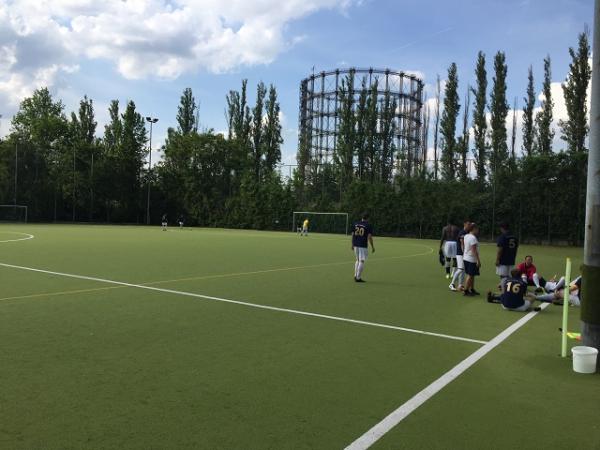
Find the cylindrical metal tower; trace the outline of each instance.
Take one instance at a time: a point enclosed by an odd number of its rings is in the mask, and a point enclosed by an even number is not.
[[[379,126],[382,122],[383,105],[386,98],[391,99],[397,107],[393,112],[393,143],[395,150],[395,160],[396,170],[407,167],[409,173],[422,159],[422,126],[423,82],[414,75],[387,69],[370,69],[348,68],[314,74],[301,81],[300,91],[299,138],[299,150],[298,161],[300,165],[309,163],[317,165],[331,162],[336,152],[340,130],[340,110],[344,96],[353,98],[352,107],[356,114],[361,95],[366,88],[370,94],[375,83],[377,83],[378,122],[376,134],[381,131]],[[347,81],[351,77],[355,80],[351,93],[342,92],[343,81]]]

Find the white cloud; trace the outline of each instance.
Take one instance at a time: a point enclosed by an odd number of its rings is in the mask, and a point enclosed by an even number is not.
[[[357,0],[289,0],[282,2],[275,0],[108,0],[0,0],[0,102],[14,107],[24,97],[40,86],[59,84],[61,76],[70,72],[85,58],[108,60],[122,76],[128,79],[152,77],[174,79],[185,73],[205,70],[216,73],[230,71],[240,67],[270,63],[282,52],[301,40],[302,36],[286,36],[287,24],[321,9],[336,8],[343,11]]]

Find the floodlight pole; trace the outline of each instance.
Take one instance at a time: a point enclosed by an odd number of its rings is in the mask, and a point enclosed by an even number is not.
[[[17,201],[18,171],[18,141],[16,141],[15,144],[15,163],[14,184],[14,205],[17,205]]]
[[[583,345],[594,347],[600,350],[600,0],[595,0],[594,12],[593,50],[590,131],[587,184],[584,259],[582,274],[582,305],[581,312]]]
[[[150,202],[151,176],[151,169],[152,171],[151,163],[152,141],[152,136],[153,124],[157,122],[159,118],[153,118],[147,115],[146,120],[150,125],[149,150],[149,165],[148,170],[147,193],[147,197],[146,220],[146,224],[150,225]]]

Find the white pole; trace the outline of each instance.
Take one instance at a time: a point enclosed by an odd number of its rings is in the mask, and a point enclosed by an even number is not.
[[[583,290],[581,315],[582,323],[582,337],[583,345],[590,346],[600,349],[600,0],[596,0],[594,11],[593,51],[590,123],[590,143],[588,163],[584,260],[582,275],[582,284]]]

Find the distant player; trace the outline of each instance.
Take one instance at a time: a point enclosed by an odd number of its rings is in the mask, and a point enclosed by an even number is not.
[[[533,257],[530,255],[526,255],[524,262],[520,263],[516,268],[520,271],[521,277],[529,286],[535,286],[536,293],[542,292],[544,287],[547,283],[545,279],[539,276],[536,266],[533,263]]]
[[[510,232],[508,223],[505,222],[500,225],[501,234],[497,241],[496,269],[496,273],[500,278],[500,288],[501,292],[504,292],[504,285],[511,274],[515,264],[518,247],[518,239]]]
[[[303,220],[302,229],[300,235],[303,236],[301,235],[307,236],[308,234],[309,223],[309,219],[307,218],[305,218],[304,222]]]
[[[512,269],[503,286],[502,294],[498,295],[494,295],[490,292],[488,292],[488,302],[495,303],[501,303],[503,308],[507,310],[522,312],[529,311],[535,299],[534,297],[527,294],[527,285],[520,277],[520,272],[516,269]]]
[[[167,229],[167,215],[165,214],[163,214],[162,219],[162,223],[161,221],[162,227],[162,231],[166,231]]]
[[[368,256],[368,244],[370,244],[373,254],[375,251],[373,240],[373,233],[372,226],[368,223],[369,215],[363,212],[361,221],[357,222],[353,225],[352,238],[352,249],[356,256],[355,269],[354,278],[355,282],[365,282],[362,278],[362,273],[364,269],[364,264]]]
[[[180,213],[178,220],[178,222],[180,229],[183,228],[184,224],[184,216],[181,214]]]
[[[460,291],[464,290],[464,282],[465,276],[463,255],[464,251],[464,236],[470,232],[471,226],[471,222],[468,220],[464,220],[463,224],[463,228],[459,231],[457,240],[456,269],[453,276],[449,289],[452,291]]]
[[[440,249],[442,249],[446,260],[445,266],[446,276],[447,280],[451,278],[451,267],[456,267],[457,243],[459,228],[453,224],[451,220],[448,220],[448,224],[443,228],[440,243]]]

